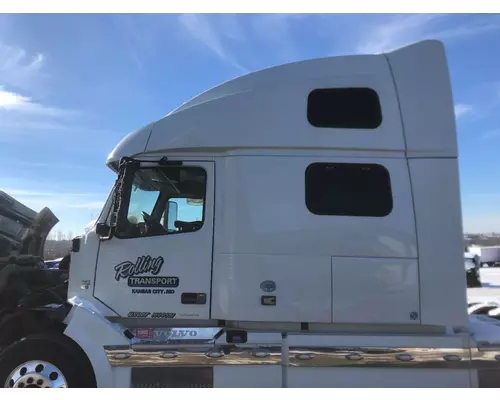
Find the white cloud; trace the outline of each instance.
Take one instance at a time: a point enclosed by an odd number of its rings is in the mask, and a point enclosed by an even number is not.
[[[254,66],[258,64],[260,69],[265,66],[294,61],[301,58],[300,49],[293,36],[295,30],[300,27],[300,21],[311,17],[304,14],[269,14],[247,15],[221,14],[216,15],[190,14],[179,15],[179,24],[193,37],[205,45],[222,60],[244,73],[248,73],[249,69],[242,63],[241,59],[246,56],[247,63]],[[260,54],[263,49],[266,53],[266,57],[255,58],[255,54]]]
[[[13,46],[0,42],[0,78],[2,83],[7,83],[11,86],[21,88],[32,88],[37,81],[43,77],[42,70],[46,60],[46,58],[42,53],[37,53],[29,55],[25,50],[19,47]]]
[[[33,102],[31,98],[22,95],[14,92],[7,91],[0,85],[0,110],[4,110],[12,112],[25,113],[35,116],[56,117],[56,118],[67,117],[77,115],[76,112],[55,107],[51,107],[45,106],[39,103]]]
[[[261,37],[267,44],[272,46],[275,54],[279,55],[282,63],[293,61],[299,58],[299,52],[292,36],[292,32],[294,27],[293,23],[307,17],[306,15],[294,14],[266,14],[264,15],[254,16],[251,21],[255,34]]]
[[[34,196],[39,197],[56,196],[57,194],[58,193],[51,192],[33,191],[20,189],[2,188],[1,190],[9,195],[13,197],[20,196]]]
[[[392,17],[380,23],[370,26],[363,36],[365,36],[356,47],[356,53],[367,54],[376,54],[390,51],[413,41],[423,34],[422,30],[426,25],[437,17],[436,15],[419,14],[415,15],[409,15]]]
[[[94,202],[82,203],[69,205],[70,208],[78,208],[93,209],[97,209],[99,210],[103,208],[105,203],[104,201],[92,201]]]
[[[246,68],[239,63],[235,57],[226,48],[223,43],[223,37],[240,40],[240,41],[244,39],[238,25],[234,21],[230,22],[226,22],[227,30],[218,28],[215,28],[206,16],[202,14],[184,14],[178,17],[181,25],[191,36],[204,44],[221,59],[241,71],[245,73],[249,72]],[[233,24],[228,26],[229,23]]]
[[[57,164],[48,162],[41,162],[23,161],[25,160],[20,161],[15,158],[13,160],[7,161],[12,167],[16,168],[24,166],[30,168],[52,168],[56,167],[63,170],[73,169],[80,170],[91,170],[97,168],[91,165],[73,164],[62,164],[57,161]],[[1,161],[6,161],[4,157]]]
[[[476,20],[469,24],[451,27],[452,28],[439,30],[433,33],[432,32],[427,36],[434,36],[443,40],[464,37],[479,35],[495,31],[500,30],[500,21],[497,15],[492,17],[483,17]],[[488,18],[487,20],[481,18]]]
[[[78,198],[85,197],[89,197],[98,196],[102,197],[102,194],[98,193],[69,193],[65,192],[45,191],[30,190],[13,188],[1,188],[0,190],[8,194],[13,197],[19,196],[36,197],[51,197],[66,198],[80,197]]]
[[[144,36],[143,32],[140,31],[137,20],[134,15],[121,14],[117,15],[111,15],[111,21],[113,25],[117,30],[125,42],[125,47],[133,63],[134,63],[138,70],[143,70],[143,64],[139,52]]]
[[[11,139],[14,134],[11,130],[18,128],[24,134],[30,134],[33,129],[53,130],[54,125],[63,125],[68,129],[67,120],[83,114],[76,111],[45,104],[38,101],[31,96],[45,94],[44,89],[40,87],[39,82],[46,76],[43,70],[45,65],[46,57],[40,53],[29,54],[25,49],[0,42],[0,134],[6,134]],[[65,119],[65,123],[60,122]]]
[[[9,188],[0,188],[0,190],[6,193],[14,198],[18,201],[37,212],[46,207],[50,208],[58,218],[69,220],[74,217],[80,216],[92,211],[98,211],[102,209],[108,195],[101,193],[75,193],[38,190],[33,190]]]
[[[458,118],[462,116],[471,112],[472,112],[472,106],[465,104],[456,104],[454,107],[455,114],[456,118]]]
[[[42,118],[34,118],[35,115],[23,115],[23,118],[19,118],[19,115],[6,115],[14,113],[1,112],[0,106],[0,141],[3,139],[9,139],[14,132],[17,137],[20,135],[28,135],[38,132],[45,134],[52,134],[59,133],[68,134],[70,133],[74,135],[81,136],[89,135],[94,136],[119,137],[123,137],[123,132],[101,129],[85,127],[80,124],[70,124],[67,122],[62,122],[55,120],[50,120],[42,116]],[[70,115],[78,116],[79,112],[69,112],[63,116],[68,119]],[[31,118],[26,118],[27,116]]]
[[[449,15],[441,14],[437,15],[427,14],[417,14],[415,15],[400,15],[383,18],[377,24],[367,25],[362,38],[358,43],[356,47],[356,52],[363,54],[376,54],[390,51],[417,41],[427,39],[451,40],[483,34],[497,30],[500,30],[500,25],[498,16],[480,16],[465,23],[455,23]]]
[[[1,85],[0,88],[0,107],[7,108],[5,109],[14,108],[29,103],[29,99],[23,96],[10,92],[5,91]]]

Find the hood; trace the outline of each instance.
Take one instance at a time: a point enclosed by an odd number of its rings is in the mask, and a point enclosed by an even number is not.
[[[7,261],[11,263],[20,256],[26,256],[43,257],[43,252],[47,236],[51,230],[59,221],[49,208],[44,208],[38,213],[16,200],[5,192],[0,191],[0,263]]]

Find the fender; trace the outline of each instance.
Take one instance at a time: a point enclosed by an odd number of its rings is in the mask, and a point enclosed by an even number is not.
[[[51,331],[60,332],[64,330],[65,326],[63,322],[71,307],[66,304],[50,304],[45,306],[28,309],[24,309],[16,310],[10,313],[0,313],[0,347],[8,345],[28,335]]]
[[[83,349],[90,361],[94,370],[98,387],[115,387],[114,373],[107,359],[103,346],[108,345],[130,345],[130,342],[124,334],[125,328],[118,324],[109,322],[96,308],[90,301],[81,298],[75,297],[68,301],[73,305],[64,322],[67,326],[63,333],[73,340]]]

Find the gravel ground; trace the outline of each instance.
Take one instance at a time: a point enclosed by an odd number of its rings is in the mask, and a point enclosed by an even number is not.
[[[476,301],[486,301],[490,300],[500,302],[500,268],[496,267],[491,268],[481,268],[480,271],[482,286],[481,288],[468,288],[467,291],[469,300]]]

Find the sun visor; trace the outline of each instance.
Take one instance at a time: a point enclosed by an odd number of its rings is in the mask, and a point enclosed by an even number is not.
[[[137,154],[144,152],[153,126],[156,122],[153,122],[129,134],[123,139],[118,144],[113,150],[107,158],[106,165],[114,171],[117,171],[118,164],[120,159],[125,156],[132,157]]]

